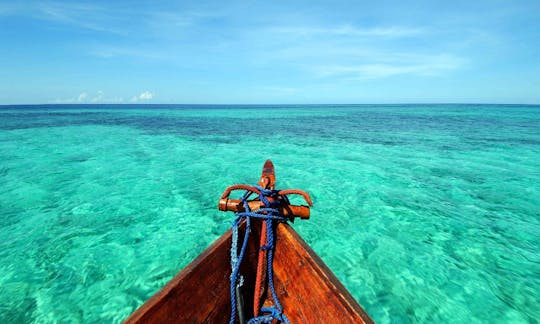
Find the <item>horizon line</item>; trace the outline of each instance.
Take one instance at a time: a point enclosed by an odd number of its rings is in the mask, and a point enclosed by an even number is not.
[[[350,106],[373,105],[496,105],[519,106],[539,106],[540,103],[500,103],[478,102],[427,102],[423,103],[419,102],[390,102],[388,103],[34,103],[28,104],[24,103],[10,104],[0,104],[0,107],[15,106],[168,106],[172,105],[185,106],[314,106],[318,105],[327,106]]]

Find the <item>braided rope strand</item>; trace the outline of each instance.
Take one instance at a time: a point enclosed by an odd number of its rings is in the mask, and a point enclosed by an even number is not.
[[[242,196],[242,199],[245,211],[236,213],[236,218],[232,225],[231,267],[230,285],[231,303],[231,314],[229,324],[235,324],[237,310],[236,299],[236,287],[239,283],[239,269],[246,250],[251,225],[250,218],[262,219],[266,223],[267,237],[267,243],[260,248],[267,250],[267,263],[268,283],[272,296],[274,307],[263,307],[260,311],[263,315],[250,319],[247,324],[270,323],[275,320],[288,324],[290,323],[284,313],[276,291],[274,286],[273,273],[273,256],[275,245],[274,243],[275,239],[274,228],[275,222],[285,222],[288,220],[277,208],[279,191],[266,189],[259,186],[253,186],[260,191],[259,196],[259,200],[263,203],[265,207],[254,211],[250,210],[247,199],[254,192],[248,191]],[[244,217],[246,220],[246,230],[240,253],[238,253],[238,227]],[[287,201],[285,196],[281,197]],[[271,202],[268,198],[272,198]]]

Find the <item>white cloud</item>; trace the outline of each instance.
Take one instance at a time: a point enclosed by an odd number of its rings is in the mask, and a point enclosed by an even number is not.
[[[51,102],[55,103],[65,104],[74,103],[123,103],[123,98],[118,96],[110,97],[106,97],[103,91],[100,90],[95,93],[95,95],[91,96],[86,92],[82,92],[77,96],[69,98],[60,99],[56,99]]]
[[[153,93],[149,92],[150,91],[146,91],[144,92],[139,95],[139,99],[142,100],[149,100],[153,98]]]
[[[96,95],[96,96],[93,97],[90,101],[93,103],[101,102],[103,99],[103,93],[102,91],[98,91]]]
[[[88,96],[86,92],[82,92],[78,97],[76,101],[79,102],[84,102],[86,100],[87,96]]]
[[[133,96],[130,100],[130,102],[136,102],[140,101],[149,100],[153,99],[154,95],[152,92],[148,91],[145,91],[143,92],[137,96]]]
[[[70,2],[42,2],[31,5],[22,6],[18,9],[22,13],[38,19],[42,19],[61,24],[64,24],[99,32],[106,32],[125,36],[126,32],[122,26],[126,18],[118,13],[121,13],[110,7],[104,7],[89,3],[89,4]]]

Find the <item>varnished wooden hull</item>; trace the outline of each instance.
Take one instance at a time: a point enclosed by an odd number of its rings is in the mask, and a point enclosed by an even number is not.
[[[276,245],[274,261],[274,276],[275,286],[285,314],[292,323],[372,323],[370,318],[323,262],[289,224],[278,224],[276,231]],[[230,315],[230,294],[229,290],[231,231],[229,230],[189,265],[172,279],[169,283],[126,319],[126,323],[177,323],[181,322],[198,323],[227,323]],[[247,280],[243,290],[246,309],[253,310],[253,296],[245,293],[253,290],[256,270],[260,225],[253,224],[247,252],[240,271]],[[251,312],[246,314],[247,319],[254,316]]]
[[[289,224],[279,222],[274,229],[275,235],[273,267],[275,288],[284,313],[291,323],[372,323],[371,319],[327,267]],[[125,323],[229,323],[231,309],[230,280],[231,271],[230,262],[230,253],[232,234],[230,229],[127,319]],[[249,319],[261,314],[255,314],[254,309],[259,310],[261,306],[272,306],[273,300],[269,296],[267,285],[268,279],[265,267],[267,252],[262,251],[259,255],[259,247],[266,244],[266,223],[252,217],[251,230],[246,252],[240,266],[240,274],[245,278],[240,293],[244,302],[240,306],[243,317]],[[287,214],[289,219],[294,217],[309,218],[309,206],[292,206],[280,195],[299,194],[311,205],[311,199],[308,194],[300,190],[289,189],[277,191],[277,196],[270,197],[282,214]],[[245,210],[242,201],[229,199],[230,191],[239,189],[262,193],[259,189],[244,185],[235,185],[227,188],[219,201],[219,209],[225,211],[232,210],[237,212]],[[268,159],[264,165],[259,183],[260,187],[273,190],[275,186],[274,166]],[[247,202],[257,209],[261,207],[262,199],[255,198]],[[243,239],[246,225],[242,223],[239,227],[239,237]],[[261,242],[261,230],[264,235]]]

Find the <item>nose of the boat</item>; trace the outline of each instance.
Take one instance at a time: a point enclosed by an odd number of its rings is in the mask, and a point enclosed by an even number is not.
[[[265,163],[263,167],[263,174],[273,174],[274,172],[274,166],[271,160],[269,158]]]

